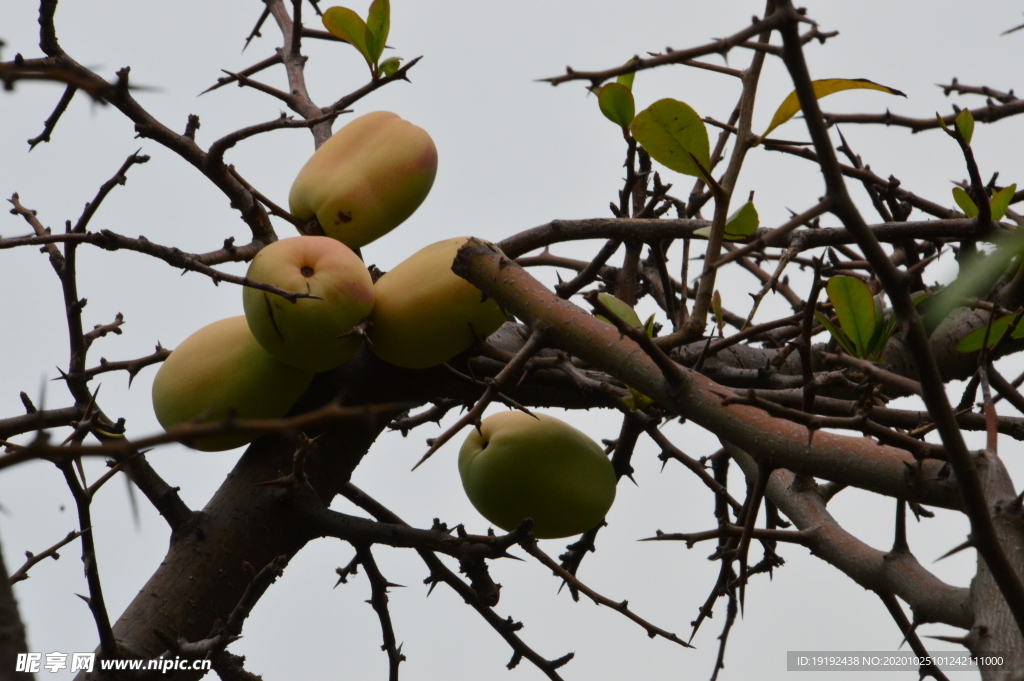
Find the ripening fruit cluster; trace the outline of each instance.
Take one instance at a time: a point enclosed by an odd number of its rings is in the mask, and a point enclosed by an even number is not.
[[[437,150],[427,132],[390,112],[374,112],[353,120],[321,146],[298,173],[289,196],[291,212],[302,221],[317,220],[326,236],[300,236],[281,240],[264,247],[251,262],[247,276],[252,281],[307,295],[293,301],[272,292],[243,287],[244,316],[218,321],[189,336],[166,360],[153,382],[153,409],[165,429],[185,423],[218,423],[231,416],[241,419],[268,419],[284,417],[311,382],[314,374],[343,365],[355,355],[367,335],[371,350],[383,360],[405,368],[424,369],[445,362],[472,345],[476,336],[487,337],[505,321],[505,315],[493,300],[483,300],[480,291],[451,271],[452,261],[466,238],[449,239],[426,247],[374,281],[355,250],[383,236],[407,219],[427,196],[436,174]],[[255,438],[236,433],[190,441],[194,449],[216,451],[240,447]]]
[[[253,282],[308,295],[294,300],[251,286],[243,287],[244,315],[218,321],[190,335],[164,362],[153,383],[153,406],[159,422],[166,428],[187,423],[224,423],[226,419],[276,419],[287,414],[315,376],[352,360],[366,338],[373,353],[388,363],[414,370],[440,365],[497,330],[507,318],[496,303],[450,269],[466,237],[449,239],[427,246],[374,281],[355,250],[393,230],[416,210],[432,188],[438,155],[427,132],[386,111],[361,116],[337,132],[311,157],[295,179],[289,197],[291,213],[308,224],[315,219],[326,236],[306,235],[279,240],[263,248],[252,260],[246,276]],[[533,518],[533,532],[537,538],[563,537],[586,531],[601,522],[615,497],[616,475],[603,449],[586,435],[553,417],[509,411],[491,416],[469,435],[459,455],[459,470],[468,498],[483,516],[502,529],[513,531],[525,518]],[[255,438],[225,427],[222,434],[195,439],[187,444],[203,451],[234,449]]]

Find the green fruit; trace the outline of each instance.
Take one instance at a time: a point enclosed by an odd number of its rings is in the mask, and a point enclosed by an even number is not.
[[[317,217],[324,233],[354,249],[374,241],[406,220],[426,198],[436,176],[437,152],[431,137],[425,131],[390,112],[378,111],[357,118],[336,133],[319,148],[300,171],[290,191],[289,202],[291,213],[304,222]]]
[[[373,282],[364,264],[354,252],[342,243],[326,237],[305,236],[280,240],[265,247],[256,255],[249,267],[247,277],[258,282],[270,284],[289,291],[310,293],[319,298],[301,298],[292,303],[281,296],[250,287],[243,288],[243,304],[250,331],[263,348],[281,362],[306,371],[320,372],[339,366],[352,358],[362,342],[359,337],[341,337],[369,315],[374,303]]]
[[[469,238],[463,237],[435,243],[419,251],[382,276],[374,285],[376,295],[369,334],[371,349],[378,357],[394,365],[409,368],[428,368],[442,363],[474,345],[476,335],[485,339],[505,322],[506,316],[493,300],[483,300],[479,289],[452,272],[451,266],[459,249]]]
[[[534,520],[533,534],[538,538],[562,538],[585,532],[600,523],[611,506],[615,496],[616,478],[612,465],[601,446],[586,435],[564,422],[543,414],[532,416],[519,411],[506,411],[484,419],[479,430],[474,429],[463,444],[459,458],[459,469],[465,491],[473,505],[483,516],[503,530],[512,531],[527,517]]]
[[[268,354],[254,339],[243,316],[239,316],[215,322],[197,331],[180,344],[163,363],[154,380],[152,391],[153,407],[159,423],[166,429],[189,422],[216,423],[233,413],[238,419],[270,419],[284,416],[308,386],[313,376],[312,372],[302,371],[279,362]],[[242,446],[255,439],[254,435],[232,434],[201,439],[186,444],[201,451],[222,451]]]

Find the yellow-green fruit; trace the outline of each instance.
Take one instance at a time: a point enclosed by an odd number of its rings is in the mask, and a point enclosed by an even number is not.
[[[258,419],[279,418],[285,415],[308,386],[314,373],[293,368],[278,361],[268,354],[254,339],[243,315],[215,322],[197,331],[180,344],[163,363],[154,380],[152,394],[154,410],[160,424],[166,429],[189,422],[216,423],[232,413],[239,419]],[[255,435],[234,434],[201,439],[190,443],[191,447],[204,451],[222,451],[242,446],[255,439]]]
[[[347,362],[357,351],[362,340],[358,337],[341,337],[369,315],[374,303],[373,281],[363,262],[345,245],[328,237],[304,236],[280,240],[265,247],[254,258],[246,275],[250,279],[290,291],[309,293],[319,298],[299,298],[294,303],[278,295],[250,287],[243,288],[243,304],[249,327],[257,341],[275,358],[293,367],[314,372],[325,371]]]
[[[476,335],[484,339],[499,328],[507,318],[494,300],[482,301],[481,291],[454,273],[451,268],[458,250],[469,238],[463,237],[435,243],[417,252],[375,282],[375,305],[370,317],[372,324],[369,334],[372,351],[380,358],[394,365],[409,368],[425,368],[441,364],[473,345]]]
[[[437,152],[431,137],[422,129],[389,112],[377,111],[357,118],[337,132],[319,148],[300,171],[291,188],[289,199],[291,213],[303,221],[317,217],[325,233],[354,249],[374,241],[406,220],[426,198],[436,176]]]
[[[600,523],[615,499],[616,479],[613,467],[601,446],[586,435],[561,420],[542,414],[534,416],[518,411],[506,411],[484,419],[479,430],[473,429],[462,446],[459,458],[459,469],[465,491],[475,508],[487,519],[503,530],[512,531],[527,517],[534,520],[533,534],[539,538],[561,538],[583,533]]]

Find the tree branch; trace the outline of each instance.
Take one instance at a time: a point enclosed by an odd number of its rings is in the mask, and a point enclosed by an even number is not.
[[[894,594],[910,605],[917,623],[940,622],[967,629],[974,624],[968,589],[947,585],[923,568],[909,552],[893,555],[872,548],[845,531],[826,510],[824,499],[818,493],[815,486],[806,483],[787,470],[775,470],[769,479],[766,489],[767,496],[795,525],[802,532],[806,532],[811,553],[840,570],[864,588]],[[728,455],[739,464],[750,483],[757,476],[758,466],[752,457],[736,446],[724,443]]]
[[[858,244],[872,265],[904,327],[922,388],[922,398],[935,421],[957,479],[979,552],[983,555],[1012,611],[1019,629],[1024,633],[1024,586],[1018,573],[1008,559],[996,534],[985,493],[973,459],[964,442],[951,408],[922,322],[907,290],[906,275],[898,271],[873,235],[849,196],[816,98],[797,33],[798,17],[789,0],[778,0],[788,19],[782,28],[785,61],[794,83],[809,132],[815,144],[828,193],[833,202],[832,211],[857,238]]]
[[[914,466],[914,458],[904,450],[878,445],[871,440],[817,432],[812,442],[806,427],[771,417],[759,410],[741,405],[723,406],[722,401],[732,393],[705,377],[682,368],[683,383],[674,388],[664,379],[659,368],[635,342],[620,337],[617,330],[552,293],[492,245],[472,238],[459,252],[452,270],[472,283],[528,324],[542,323],[547,325],[550,342],[630,385],[677,414],[682,414],[714,433],[748,449],[763,463],[827,479],[837,479],[879,493],[950,508],[959,508],[952,480],[938,477],[939,462],[924,462],[908,477],[906,465]]]

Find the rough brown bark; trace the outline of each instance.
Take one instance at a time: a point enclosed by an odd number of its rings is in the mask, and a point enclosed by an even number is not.
[[[816,484],[801,483],[791,471],[781,469],[773,472],[766,489],[766,495],[799,529],[813,531],[808,546],[814,555],[842,571],[866,589],[895,594],[911,605],[916,623],[940,622],[967,629],[975,621],[972,609],[973,603],[969,589],[947,585],[924,569],[910,553],[894,554],[872,548],[844,530],[828,512]],[[726,451],[740,466],[751,483],[757,475],[758,465],[748,453],[726,442]]]
[[[30,672],[15,672],[18,653],[27,653],[26,631],[20,616],[17,603],[9,581],[8,573],[2,556],[2,547],[0,547],[0,681],[29,681],[35,678]]]
[[[296,532],[295,518],[290,515],[287,494],[279,487],[261,484],[291,472],[294,444],[280,436],[267,436],[251,444],[209,503],[172,536],[166,557],[114,625],[114,633],[126,655],[152,659],[168,649],[153,630],[189,641],[206,639],[216,620],[226,618],[238,602],[252,574],[279,556],[293,557],[313,536]],[[303,413],[336,398],[347,404],[373,404],[423,401],[440,396],[474,400],[484,389],[457,380],[441,368],[422,371],[403,370],[380,361],[364,348],[354,360],[337,370],[319,375],[292,413]],[[305,470],[320,499],[329,504],[392,417],[382,416],[373,421],[360,420],[341,422],[325,430]],[[584,395],[562,375],[538,371],[533,380],[512,395],[530,406],[592,407],[601,405],[601,397]],[[491,338],[492,345],[512,353],[523,341],[517,327],[510,323]],[[472,360],[474,374],[481,378],[494,373],[502,364],[482,357]],[[192,673],[177,671],[173,679],[197,678]]]
[[[954,480],[940,475],[941,461],[925,460],[917,474],[907,475],[908,467],[914,465],[913,457],[904,450],[881,445],[870,439],[817,432],[812,436],[805,426],[773,417],[758,409],[738,404],[724,405],[723,400],[735,394],[702,375],[679,367],[678,384],[673,385],[638,344],[572,303],[556,296],[491,244],[473,238],[461,249],[453,269],[529,324],[546,326],[551,343],[612,375],[710,431],[739,444],[765,465],[787,468],[808,475],[841,482],[891,496],[948,508],[959,508]]]
[[[1021,678],[1011,672],[1019,673],[1024,663],[1024,639],[986,563],[979,553],[977,564],[977,573],[971,584],[970,593],[975,617],[964,644],[974,653],[981,656],[997,653],[1011,653],[1006,663],[995,668],[982,668],[982,681],[1008,681]],[[1018,575],[1024,578],[1024,527],[1019,504],[1015,502],[1016,493],[1011,480],[1000,459],[993,454],[980,454],[976,461],[993,517],[998,538]]]

